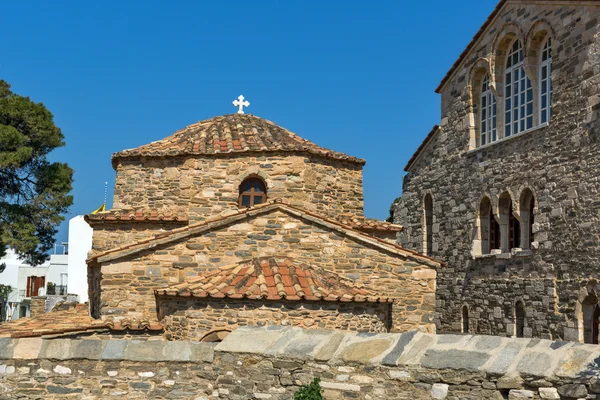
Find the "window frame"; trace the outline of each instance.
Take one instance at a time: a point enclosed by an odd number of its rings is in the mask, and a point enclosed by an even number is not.
[[[539,125],[547,124],[550,122],[552,115],[552,98],[553,94],[552,79],[552,41],[551,37],[547,37],[542,48],[539,61],[539,89],[538,93],[539,109]],[[547,96],[546,107],[543,106],[543,96]],[[544,69],[546,69],[546,78],[543,78],[544,73]],[[546,117],[544,121],[544,112],[546,112]],[[544,88],[546,91],[544,94]]]
[[[479,146],[483,146],[494,142],[498,140],[497,123],[497,100],[495,95],[491,89],[491,78],[488,71],[481,82],[481,94],[479,100]]]
[[[506,59],[504,73],[504,128],[503,137],[506,138],[516,135],[534,128],[534,101],[533,84],[525,72],[523,48],[521,41],[517,38],[511,44]],[[530,105],[531,112],[527,111]]]
[[[258,205],[266,203],[268,198],[267,193],[267,185],[261,178],[253,176],[245,179],[241,182],[239,186],[238,207],[241,208],[249,208]],[[250,196],[250,205],[246,206],[242,205],[243,196]],[[262,192],[255,190],[254,182],[258,182],[262,186],[263,190]],[[246,191],[242,191],[242,187],[249,182],[251,182],[250,189]],[[262,198],[261,202],[257,204],[255,202],[255,198]]]

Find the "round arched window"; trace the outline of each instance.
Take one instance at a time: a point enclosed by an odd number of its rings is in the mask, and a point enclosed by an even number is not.
[[[241,183],[239,190],[239,208],[251,207],[255,205],[261,204],[266,202],[267,198],[267,194],[266,187],[265,183],[259,178],[252,177],[245,180]]]

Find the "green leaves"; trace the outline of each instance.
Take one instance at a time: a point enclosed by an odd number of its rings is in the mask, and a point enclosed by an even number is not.
[[[69,193],[72,188],[73,170],[66,163],[49,163],[46,157],[55,148],[64,146],[64,137],[59,128],[55,126],[52,115],[43,104],[32,102],[29,98],[17,95],[10,91],[10,85],[0,79],[0,257],[4,255],[7,246],[14,248],[16,252],[28,262],[34,265],[43,263],[46,259],[46,254],[52,247],[57,227],[64,218],[62,214],[67,212],[73,201]]]
[[[324,399],[321,393],[320,380],[319,378],[315,378],[311,384],[303,386],[295,393],[293,400],[322,400]]]

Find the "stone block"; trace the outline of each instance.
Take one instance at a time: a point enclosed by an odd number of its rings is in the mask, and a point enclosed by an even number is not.
[[[275,327],[271,326],[266,329],[254,329],[247,327],[240,327],[231,333],[221,342],[215,347],[215,351],[220,352],[258,353],[263,353],[279,339],[288,333],[291,328],[283,327]]]
[[[421,360],[421,365],[426,368],[441,369],[448,368],[463,369],[473,371],[478,370],[487,362],[490,357],[487,353],[473,351],[457,350],[435,350],[431,349],[426,351]]]
[[[431,394],[432,399],[437,400],[442,400],[447,398],[449,385],[437,383],[432,385]]]
[[[105,347],[109,341],[103,340],[80,340],[78,341],[72,341],[69,353],[69,358],[78,359],[98,360],[102,358],[104,351]]]
[[[518,400],[533,399],[535,395],[534,391],[528,390],[520,390],[514,389],[509,391],[509,395],[508,399],[511,400]]]
[[[560,400],[560,396],[557,389],[552,387],[542,387],[544,388],[539,388],[539,394],[541,399],[544,400]]]
[[[37,359],[39,355],[42,345],[42,338],[23,338],[18,340],[18,342],[14,349],[13,354],[13,358],[18,359]]]
[[[109,340],[106,345],[102,354],[102,359],[107,360],[121,360],[125,358],[125,350],[127,346],[128,341],[124,340]]]
[[[588,391],[585,385],[581,384],[567,384],[559,387],[558,392],[561,396],[574,399],[586,398],[588,394]]]

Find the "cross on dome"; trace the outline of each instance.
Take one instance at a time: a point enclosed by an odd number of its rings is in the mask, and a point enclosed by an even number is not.
[[[241,95],[237,98],[238,99],[233,101],[233,105],[237,107],[238,107],[238,114],[244,114],[243,108],[246,107],[250,106],[250,104],[247,100],[246,102],[245,99],[243,95]]]

